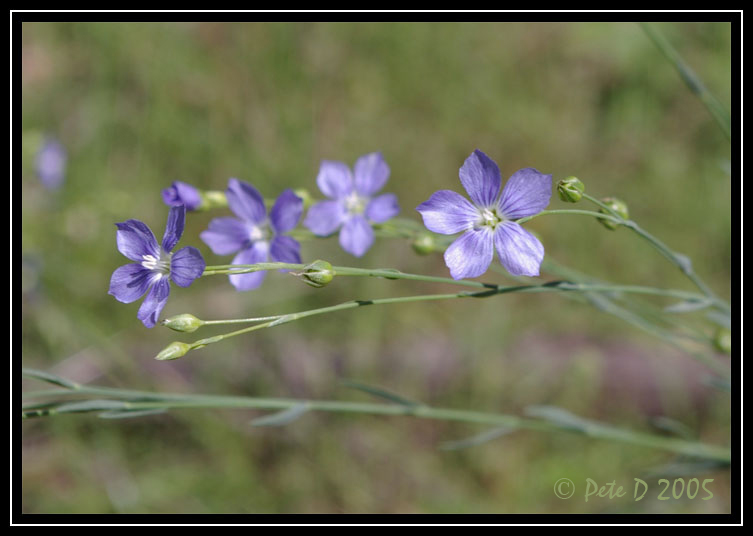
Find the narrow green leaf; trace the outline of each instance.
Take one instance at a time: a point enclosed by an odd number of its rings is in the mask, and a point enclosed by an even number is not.
[[[554,406],[528,406],[525,410],[525,414],[534,417],[538,417],[565,428],[587,432],[590,427],[597,426],[601,426],[600,424],[578,416],[564,409]]]
[[[79,385],[76,383],[47,372],[28,368],[22,368],[22,375],[27,378],[39,380],[66,388],[71,389],[78,389]]]
[[[23,404],[22,409],[24,411],[30,410],[47,409],[57,407],[61,402],[38,402],[36,403]]]
[[[697,311],[708,307],[713,303],[709,300],[689,300],[670,305],[664,308],[664,311],[668,313],[685,313]]]
[[[130,408],[130,403],[116,400],[86,400],[88,401],[74,402],[61,405],[56,408],[56,413],[67,413],[84,412],[104,410],[122,410]]]
[[[153,409],[133,410],[122,410],[106,411],[99,414],[98,417],[105,419],[116,419],[131,418],[162,414],[167,412],[167,408],[151,408]]]
[[[282,411],[271,414],[255,419],[249,423],[253,426],[281,426],[286,425],[296,420],[309,411],[309,405],[305,403],[301,403]]]
[[[731,319],[730,315],[717,311],[709,311],[706,316],[709,320],[724,328],[731,329]]]
[[[672,418],[661,416],[650,418],[650,424],[656,428],[686,439],[692,439],[696,436],[691,429],[685,424]]]
[[[412,407],[422,405],[419,403],[408,399],[382,388],[373,386],[350,380],[343,380],[342,384],[348,387],[353,388],[369,394],[376,397],[381,398],[400,405]]]
[[[459,450],[479,445],[493,440],[506,435],[516,430],[508,427],[500,427],[491,429],[466,439],[443,442],[438,449],[448,451]]]

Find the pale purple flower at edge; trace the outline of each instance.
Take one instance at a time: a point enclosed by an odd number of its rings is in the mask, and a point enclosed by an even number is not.
[[[200,234],[201,239],[218,255],[226,255],[238,252],[231,264],[244,265],[268,262],[271,257],[274,261],[295,264],[301,264],[300,245],[294,238],[283,234],[296,226],[303,212],[303,200],[287,188],[279,197],[267,215],[263,197],[255,188],[246,182],[231,177],[226,192],[229,207],[239,218],[226,217],[213,219],[206,230]],[[261,285],[265,276],[265,271],[229,275],[230,282],[240,292],[254,289]]]
[[[318,236],[328,236],[339,229],[339,243],[344,250],[357,257],[362,257],[374,242],[374,234],[371,224],[385,222],[400,213],[397,198],[394,194],[375,195],[385,184],[390,174],[390,170],[379,151],[361,156],[355,163],[353,174],[345,163],[334,161],[322,161],[317,178],[317,183],[322,193],[330,199],[313,204],[304,221],[305,226]]]
[[[464,233],[449,246],[444,255],[445,261],[454,280],[476,277],[486,272],[492,260],[495,248],[503,266],[513,275],[538,276],[545,249],[536,237],[513,220],[534,215],[545,209],[551,198],[551,175],[543,174],[533,168],[523,168],[512,175],[501,192],[501,174],[495,162],[479,150],[475,150],[466,160],[459,172],[460,180],[473,203],[454,191],[442,190],[434,193],[428,200],[417,207],[427,229],[442,234]]]
[[[46,188],[54,190],[60,187],[64,180],[67,157],[66,151],[58,141],[51,138],[47,138],[39,150],[35,159],[35,170],[39,179]]]
[[[119,302],[128,303],[135,301],[148,292],[147,296],[139,310],[137,316],[147,328],[155,327],[160,314],[166,303],[170,292],[170,280],[181,287],[187,287],[204,272],[205,262],[201,254],[196,248],[189,246],[184,247],[174,253],[170,253],[181,237],[184,229],[185,219],[185,207],[181,205],[170,209],[166,228],[161,246],[156,240],[150,228],[140,221],[131,219],[117,224],[117,248],[123,255],[136,262],[117,268],[112,275],[109,291]]]

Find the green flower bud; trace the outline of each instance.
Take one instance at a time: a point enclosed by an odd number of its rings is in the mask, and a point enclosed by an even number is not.
[[[413,249],[417,254],[422,255],[427,255],[435,251],[436,245],[434,237],[428,234],[423,233],[414,240],[412,244]]]
[[[201,202],[199,206],[199,210],[209,210],[217,208],[223,208],[228,206],[227,198],[224,191],[206,190],[208,191],[199,191]]]
[[[190,333],[195,331],[204,324],[204,322],[191,314],[180,314],[166,319],[161,322],[161,324],[173,330],[181,332],[186,332]]]
[[[294,194],[303,200],[303,206],[304,210],[309,208],[313,204],[314,200],[308,190],[304,188],[300,188],[302,189],[297,189],[293,190]]]
[[[161,351],[155,358],[157,360],[173,360],[181,357],[185,355],[192,347],[188,344],[180,342],[173,342]]]
[[[713,341],[714,346],[720,351],[726,354],[731,354],[731,331],[726,328],[719,328],[716,332]]]
[[[329,262],[322,260],[317,260],[303,267],[305,271],[295,274],[301,276],[305,283],[316,288],[321,288],[331,282],[335,275],[332,266]]]
[[[576,203],[581,199],[585,189],[584,183],[574,176],[570,176],[558,181],[557,188],[560,199],[565,202]]]
[[[625,202],[619,199],[611,197],[600,200],[606,205],[615,212],[623,219],[627,220],[629,216],[628,208]],[[620,225],[615,222],[603,219],[597,220],[608,229],[614,230]],[[603,208],[598,211],[603,214],[611,215],[611,213]]]

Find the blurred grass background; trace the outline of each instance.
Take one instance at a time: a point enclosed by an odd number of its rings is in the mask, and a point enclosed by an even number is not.
[[[205,189],[223,189],[231,175],[253,183],[267,197],[276,197],[285,187],[317,189],[314,182],[321,158],[353,162],[361,154],[381,149],[392,171],[385,191],[398,193],[404,217],[419,219],[413,208],[439,189],[461,190],[457,170],[476,147],[497,161],[505,179],[519,168],[533,166],[557,179],[575,173],[595,196],[617,195],[628,203],[633,218],[678,251],[691,256],[697,272],[725,299],[730,294],[730,144],[709,114],[637,24],[627,23],[500,24],[496,23],[228,24],[27,23],[22,26],[23,98],[22,255],[22,365],[51,371],[77,381],[158,391],[363,400],[368,396],[342,386],[343,378],[378,385],[431,405],[516,414],[530,404],[553,404],[587,417],[650,432],[649,418],[663,415],[684,422],[700,440],[726,445],[729,432],[729,396],[706,386],[702,367],[660,341],[590,307],[548,293],[377,308],[317,317],[227,341],[170,363],[152,360],[172,340],[189,340],[159,327],[149,331],[135,318],[140,302],[124,306],[107,293],[111,271],[128,261],[115,249],[115,222],[140,218],[161,237],[167,213],[159,191],[178,179]],[[286,428],[250,428],[255,412],[188,410],[140,419],[105,421],[92,415],[66,416],[23,422],[23,512],[729,512],[729,474],[712,471],[714,500],[656,500],[657,486],[640,503],[622,499],[557,499],[551,489],[557,479],[615,481],[632,492],[633,479],[673,460],[671,454],[565,434],[516,433],[470,449],[449,453],[436,448],[444,441],[470,436],[483,430],[464,424],[350,415],[310,414]],[[319,291],[272,272],[259,290],[238,295],[223,276],[199,280],[189,289],[174,287],[164,315],[190,312],[206,319],[275,314],[359,299],[444,291],[428,284],[344,278]],[[682,274],[626,229],[611,233],[585,218],[550,216],[526,225],[543,239],[549,259],[617,283],[668,286],[692,290]],[[656,25],[728,110],[731,96],[729,23]],[[354,259],[331,240],[303,243],[303,260],[325,258],[336,264],[448,275],[441,256],[417,257],[403,241],[378,241],[363,259]],[[44,134],[57,137],[69,152],[65,183],[58,191],[45,190],[33,172],[33,157]],[[199,247],[210,265],[230,262],[211,253],[197,236],[215,214],[191,214],[181,244]],[[503,283],[504,276],[490,271],[483,279]],[[550,208],[568,208],[554,196]]]

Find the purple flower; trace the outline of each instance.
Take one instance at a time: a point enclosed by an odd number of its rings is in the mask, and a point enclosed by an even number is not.
[[[310,209],[303,224],[317,236],[327,236],[340,229],[339,242],[343,249],[357,257],[363,256],[375,240],[371,224],[385,222],[399,213],[397,198],[394,194],[384,194],[374,197],[387,181],[390,171],[381,154],[377,152],[361,156],[355,163],[353,175],[345,163],[333,161],[322,161],[317,179],[317,183],[321,191],[330,199],[316,203]]]
[[[263,197],[255,188],[246,182],[231,177],[226,192],[229,207],[239,218],[226,217],[213,219],[206,230],[201,233],[200,237],[218,256],[239,252],[231,263],[243,265],[267,262],[271,256],[274,261],[288,263],[300,263],[300,244],[292,238],[281,233],[292,230],[297,224],[303,211],[303,201],[289,189],[284,190],[267,215]],[[252,290],[260,286],[265,276],[265,271],[243,274],[229,275],[230,282],[240,291]]]
[[[454,279],[472,278],[482,274],[489,268],[495,247],[502,265],[513,275],[538,276],[545,249],[538,239],[514,221],[540,212],[548,205],[551,195],[551,175],[545,175],[532,168],[521,169],[510,177],[500,195],[501,175],[496,163],[479,150],[475,150],[466,160],[459,173],[461,182],[473,202],[450,190],[442,190],[434,193],[428,200],[417,207],[423,218],[425,226],[431,231],[443,234],[453,234],[464,231],[462,235],[449,246],[444,255],[445,261]]]
[[[137,316],[147,328],[154,327],[169,296],[171,280],[180,287],[188,287],[196,279],[201,276],[205,268],[205,262],[201,254],[196,248],[188,246],[171,253],[183,233],[185,220],[185,207],[181,205],[170,209],[166,228],[161,246],[159,246],[150,228],[140,221],[132,219],[122,223],[117,223],[117,247],[120,252],[135,263],[122,266],[115,270],[112,276],[109,291],[119,302],[131,303],[148,292],[147,296],[139,310]]]
[[[187,211],[192,211],[197,209],[201,204],[201,197],[198,189],[186,183],[179,181],[174,181],[170,187],[162,190],[162,196],[166,205],[171,206],[185,205]]]
[[[63,146],[56,140],[48,138],[42,146],[36,156],[35,163],[36,174],[44,186],[49,189],[57,189],[62,183],[64,178],[67,156]]]

